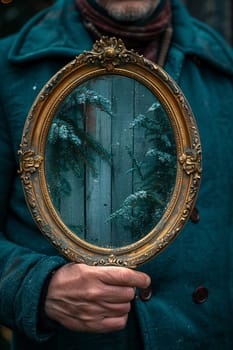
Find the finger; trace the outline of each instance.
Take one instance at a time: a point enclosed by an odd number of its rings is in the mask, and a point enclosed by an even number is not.
[[[73,313],[73,318],[75,318],[81,321],[85,322],[98,322],[102,320],[104,318],[116,318],[124,316],[122,315],[127,315],[130,311],[131,307],[131,303],[124,303],[120,304],[107,304],[103,307],[98,306],[94,305],[88,305],[88,308],[85,307],[84,309],[80,310],[80,309]],[[68,315],[65,310],[66,315],[68,316],[72,316],[70,313]]]
[[[111,284],[121,286],[125,286],[141,288],[146,288],[150,285],[151,281],[149,276],[146,274],[142,272],[137,271],[126,268],[116,267],[108,267],[108,270],[103,273],[100,278],[101,278],[102,282],[109,284]],[[103,269],[107,269],[105,268],[103,267]]]
[[[127,314],[130,312],[131,308],[131,303],[129,302],[125,302],[127,303],[115,303],[117,304],[109,303],[103,303],[102,307],[104,307],[104,313],[106,317],[106,313],[107,311],[107,315],[113,317],[118,317],[122,315]]]
[[[124,329],[126,325],[128,317],[128,314],[127,314],[117,317],[104,317],[101,319],[97,320],[85,321],[81,320],[68,316],[63,318],[60,323],[66,328],[67,328],[73,331],[89,332],[94,333],[106,333]]]
[[[98,304],[95,302],[75,302],[77,303],[71,302],[67,303],[62,300],[60,300],[52,305],[53,313],[54,314],[58,315],[76,318],[82,320],[103,319],[101,318],[109,316],[114,317],[118,317],[122,315],[130,312],[131,306],[131,302],[111,303],[100,300]]]
[[[147,288],[150,284],[151,281],[149,276],[145,273],[126,268],[111,266],[89,266],[84,264],[80,264],[74,263],[75,264],[70,264],[69,268],[71,268],[73,277],[78,279],[81,275],[84,282],[90,281],[94,281],[99,280],[106,284],[113,285],[134,287],[141,288]]]
[[[111,317],[104,318],[100,324],[100,328],[101,326],[102,328],[101,332],[105,332],[103,333],[109,332],[121,330],[125,328],[128,318],[128,314],[127,314],[120,317],[115,317],[111,318]]]
[[[131,287],[120,286],[104,284],[100,284],[102,285],[93,286],[93,288],[87,291],[80,294],[83,301],[89,302],[102,303],[100,302],[117,303],[123,303],[128,302],[133,300],[135,296],[135,288]]]

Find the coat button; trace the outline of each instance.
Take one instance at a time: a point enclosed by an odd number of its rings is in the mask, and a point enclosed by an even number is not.
[[[142,301],[147,301],[151,299],[152,295],[152,288],[150,285],[148,288],[142,289],[139,290],[139,296]]]
[[[193,223],[195,223],[195,224],[199,222],[200,218],[199,212],[197,208],[195,207],[194,207],[191,213],[190,218]]]
[[[206,287],[202,286],[201,286],[197,288],[196,289],[193,294],[193,301],[197,304],[201,304],[205,302],[208,298],[208,289]]]

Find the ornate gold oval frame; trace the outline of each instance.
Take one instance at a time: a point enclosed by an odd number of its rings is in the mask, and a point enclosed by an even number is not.
[[[95,265],[110,265],[135,267],[149,260],[168,246],[180,232],[187,221],[194,206],[200,184],[201,174],[201,145],[198,131],[193,114],[181,90],[167,73],[161,68],[134,52],[126,49],[122,41],[115,38],[103,37],[94,44],[92,51],[84,52],[63,68],[45,85],[35,101],[26,120],[19,152],[20,162],[20,175],[27,203],[34,219],[42,233],[56,248],[70,260]],[[161,102],[165,108],[174,131],[177,151],[177,171],[176,182],[173,194],[165,212],[158,224],[142,239],[132,244],[118,248],[105,248],[93,245],[79,238],[64,224],[53,206],[46,184],[44,165],[45,148],[48,131],[55,113],[59,105],[72,89],[88,79],[105,74],[120,74],[137,80],[146,86]]]

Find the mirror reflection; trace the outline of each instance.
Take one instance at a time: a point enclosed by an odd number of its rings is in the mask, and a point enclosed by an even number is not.
[[[83,240],[95,245],[110,248],[116,248],[131,244],[141,239],[154,228],[165,212],[175,186],[177,167],[175,138],[169,119],[163,106],[151,91],[140,83],[129,77],[118,75],[105,75],[91,79],[79,85],[64,99],[57,110],[50,127],[47,140],[45,156],[45,174],[49,193],[54,206],[61,219],[70,230]]]

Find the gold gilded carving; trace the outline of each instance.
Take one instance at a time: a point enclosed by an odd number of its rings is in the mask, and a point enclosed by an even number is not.
[[[202,172],[201,161],[201,146],[197,130],[194,126],[191,129],[192,133],[193,131],[193,135],[192,150],[191,148],[186,150],[179,158],[179,162],[180,162],[183,168],[183,169],[186,173],[188,175],[194,174],[194,177],[199,178],[200,178]]]
[[[122,40],[114,37],[109,38],[105,36],[95,43],[91,52],[84,51],[84,53],[78,56],[76,62],[79,64],[85,63],[94,64],[99,64],[104,67],[108,71],[112,71],[116,67],[122,64],[122,62],[136,62],[143,62],[143,57],[135,53],[134,50],[127,50]]]
[[[108,266],[108,265],[112,266],[116,266],[127,267],[128,265],[127,261],[124,260],[124,259],[116,257],[116,256],[112,254],[106,257],[103,257],[94,261],[93,265],[101,265]]]
[[[193,151],[187,151],[187,152],[182,154],[182,156],[180,156],[179,160],[183,167],[183,168],[187,175],[194,174],[192,173],[196,173],[200,174],[201,172],[200,160],[198,156],[197,152]]]
[[[198,135],[197,129],[194,127],[192,127],[192,131],[194,131],[193,140],[193,145],[192,143],[193,148],[192,150],[188,150],[180,156],[179,160],[184,170],[187,175],[192,176],[192,180],[189,191],[187,200],[185,204],[185,208],[183,211],[181,219],[181,224],[180,231],[183,224],[188,218],[193,207],[194,201],[199,189],[200,185],[201,175],[202,171],[201,162],[201,146]]]
[[[35,155],[35,151],[31,150],[29,150],[25,152],[19,151],[19,155],[21,159],[20,164],[19,174],[24,174],[22,173],[29,174],[27,173],[32,174],[36,171],[37,171],[41,164],[43,160],[43,157],[39,155]]]
[[[39,168],[44,158],[38,155],[35,155],[35,153],[33,150],[29,150],[24,152],[20,149],[18,153],[19,154],[20,160],[20,170],[19,168],[18,172],[20,175],[27,201],[33,216],[35,220],[40,225],[43,221],[40,214],[38,210],[37,204],[34,193],[31,179],[31,175],[36,172]]]

